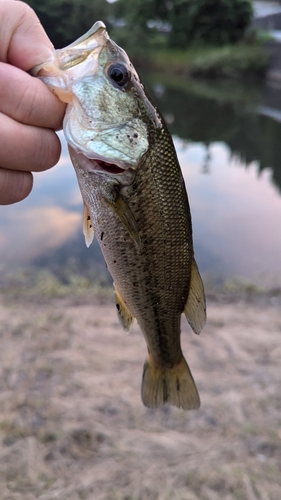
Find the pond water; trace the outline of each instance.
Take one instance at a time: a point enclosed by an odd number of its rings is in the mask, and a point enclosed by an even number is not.
[[[270,288],[281,287],[281,111],[281,90],[223,82],[190,81],[179,79],[169,79],[160,75],[144,75],[144,80],[154,100],[165,117],[173,137],[186,184],[192,212],[196,259],[204,278],[215,283],[235,278]],[[28,198],[19,204],[0,208],[0,250],[1,260],[0,277],[2,281],[19,270],[35,267],[47,267],[63,276],[63,268],[70,267],[80,273],[96,278],[102,276],[108,279],[97,243],[86,249],[82,232],[82,202],[73,168],[70,162],[63,136],[60,132],[63,148],[62,157],[55,168],[47,172],[36,174],[33,192]]]

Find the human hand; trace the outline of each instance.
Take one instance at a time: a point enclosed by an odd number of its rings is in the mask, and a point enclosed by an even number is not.
[[[54,131],[61,128],[65,107],[47,88],[40,80],[31,76],[26,72],[34,66],[48,59],[52,52],[53,47],[37,17],[32,9],[25,3],[15,0],[0,0],[0,17],[1,21],[0,42],[0,185],[0,204],[4,205],[14,203],[22,200],[30,193],[33,183],[32,171],[38,172],[50,168],[56,164],[60,156],[61,148],[59,140]]]

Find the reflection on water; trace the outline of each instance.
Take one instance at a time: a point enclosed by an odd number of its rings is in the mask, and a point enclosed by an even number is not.
[[[239,158],[242,166],[246,166],[254,161],[258,161],[258,167],[260,171],[267,168],[271,168],[273,173],[273,180],[281,191],[281,167],[280,156],[281,126],[279,121],[270,117],[262,115],[258,111],[273,109],[276,105],[281,107],[280,90],[256,88],[251,84],[250,88],[232,82],[218,85],[217,81],[189,83],[184,87],[176,84],[169,87],[160,84],[161,91],[159,93],[159,83],[155,84],[148,76],[148,83],[152,89],[155,101],[168,121],[171,133],[193,142],[202,142],[207,145],[217,141],[225,143],[233,155]],[[269,103],[270,107],[263,104]],[[277,111],[281,117],[281,112]],[[274,100],[270,97],[274,96]]]
[[[241,276],[250,281],[269,286],[281,286],[280,256],[281,252],[281,178],[280,153],[281,126],[273,112],[274,119],[261,115],[256,111],[268,109],[261,89],[247,89],[237,86],[233,89],[221,88],[216,84],[207,84],[182,81],[169,83],[158,77],[153,79],[149,75],[146,79],[150,91],[165,117],[173,136],[186,183],[192,211],[196,257],[202,274],[215,280],[224,280],[233,276]],[[81,198],[73,168],[69,160],[65,143],[63,139],[63,155],[57,167],[48,172],[36,174],[34,190],[27,200],[16,205],[0,208],[0,246],[2,278],[19,268],[32,265],[52,267],[57,273],[71,261],[79,272],[93,276],[98,272],[104,273],[103,260],[96,243],[86,250],[82,233],[82,209]]]
[[[44,252],[48,252],[53,249],[59,248],[62,244],[77,233],[80,221],[80,195],[76,185],[76,178],[67,156],[67,150],[64,144],[62,158],[56,168],[41,174],[35,174],[35,183],[34,190],[28,198],[19,204],[1,207],[0,234],[1,272],[5,274],[30,263]]]
[[[281,199],[277,189],[270,182],[271,171],[266,170],[258,177],[258,165],[254,162],[245,169],[240,168],[243,164],[235,158],[231,158],[230,151],[224,143],[213,143],[207,148],[202,144],[192,144],[181,149],[179,140],[175,140],[192,208],[195,245],[196,254],[201,270],[210,276],[223,279],[233,276],[243,276],[254,282],[264,285],[275,286],[281,283],[281,270],[280,266],[281,246],[281,226],[277,216],[281,213]],[[202,175],[205,170],[206,156],[208,163],[208,174]]]

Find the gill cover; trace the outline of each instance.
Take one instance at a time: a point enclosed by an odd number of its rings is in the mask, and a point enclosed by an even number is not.
[[[69,145],[75,150],[88,158],[114,164],[119,168],[125,170],[129,168],[136,169],[140,159],[147,151],[149,147],[148,126],[149,121],[155,127],[161,127],[161,121],[154,107],[147,97],[137,74],[124,50],[119,47],[109,38],[104,24],[98,20],[86,34],[73,43],[63,49],[56,50],[48,61],[38,65],[32,70],[32,74],[38,76],[61,101],[68,103],[64,124],[64,132]]]

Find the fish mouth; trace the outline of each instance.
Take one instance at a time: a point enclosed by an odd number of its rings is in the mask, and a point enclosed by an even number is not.
[[[98,168],[110,174],[114,174],[114,175],[123,173],[124,171],[125,170],[113,163],[108,162],[98,159],[94,159],[94,162],[100,167]]]
[[[107,177],[111,176],[117,180],[122,183],[122,186],[129,186],[133,181],[137,172],[129,165],[123,164],[121,168],[119,161],[118,164],[111,161],[106,161],[106,159],[101,157],[97,158],[90,158],[84,155],[82,151],[75,149],[69,144],[68,146],[70,155],[76,172],[78,171],[82,174],[81,170],[88,174],[94,174]]]

